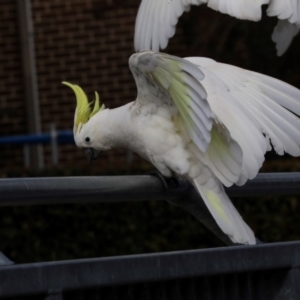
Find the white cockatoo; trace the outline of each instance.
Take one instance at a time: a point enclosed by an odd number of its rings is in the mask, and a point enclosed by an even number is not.
[[[74,137],[77,146],[89,152],[90,158],[94,158],[97,152],[117,147],[127,148],[135,152],[150,162],[167,178],[176,174],[188,180],[195,186],[218,225],[233,243],[246,244],[255,244],[256,240],[252,231],[244,221],[226,194],[223,185],[228,187],[234,184],[243,185],[247,180],[255,177],[263,163],[265,153],[273,147],[280,156],[286,152],[294,156],[300,156],[300,120],[295,114],[300,115],[300,91],[291,85],[270,77],[233,66],[216,62],[208,58],[194,57],[184,59],[169,55],[150,51],[142,51],[129,57],[129,65],[137,86],[137,97],[135,101],[114,109],[108,109],[100,105],[97,92],[93,109],[82,89],[77,85],[64,82],[75,92],[77,100],[74,122]]]
[[[136,21],[134,43],[136,51],[145,50],[149,50],[158,51],[167,47],[168,41],[175,33],[175,27],[178,21],[178,18],[182,15],[184,11],[188,11],[192,5],[199,5],[204,4],[213,9],[237,18],[255,21],[260,21],[262,14],[262,4],[268,4],[267,14],[270,16],[275,16],[280,19],[273,32],[272,39],[276,43],[277,53],[280,56],[285,52],[291,43],[295,35],[299,32],[300,26],[300,0],[142,0],[138,13]]]

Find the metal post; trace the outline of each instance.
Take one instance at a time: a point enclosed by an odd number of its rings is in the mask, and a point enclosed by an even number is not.
[[[56,165],[58,164],[58,155],[57,138],[57,134],[56,127],[55,123],[51,123],[50,130],[51,143],[52,161],[53,164]]]
[[[24,166],[28,168],[29,166],[30,168],[30,149],[28,144],[24,144],[23,147],[24,162]]]
[[[38,91],[35,56],[34,43],[34,38],[31,9],[31,0],[17,0],[18,8],[18,13],[20,29],[21,46],[23,69],[24,82],[25,98],[27,110],[27,124],[29,133],[41,133],[40,115],[39,108]],[[43,153],[41,145],[35,145],[30,147],[31,166],[36,169],[43,167]]]
[[[130,150],[126,150],[126,163],[127,165],[131,165],[133,160],[133,152]]]

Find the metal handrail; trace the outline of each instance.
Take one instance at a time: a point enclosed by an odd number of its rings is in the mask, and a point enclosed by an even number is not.
[[[197,286],[205,284],[205,289],[209,288],[213,299],[218,299],[220,294],[215,287],[215,280],[227,288],[220,293],[227,299],[244,299],[245,292],[249,299],[266,299],[265,295],[275,295],[279,299],[298,299],[300,294],[297,283],[300,279],[299,265],[300,259],[299,253],[300,241],[292,242],[185,251],[89,259],[21,264],[13,265],[3,254],[3,263],[0,267],[0,297],[21,296],[43,293],[47,299],[63,299],[63,294],[75,290],[97,288],[102,295],[108,291],[113,293],[115,299],[124,299],[118,294],[137,292],[141,290],[148,295],[146,299],[158,299],[151,294],[166,293],[171,290],[174,295],[180,294],[180,289],[187,289],[194,295],[203,295],[203,289],[197,290]],[[166,200],[173,204],[181,206],[192,214],[228,245],[233,244],[216,224],[196,190],[188,182],[180,181],[178,187],[165,190],[157,176],[141,176],[58,177],[54,178],[20,178],[0,180],[0,206],[17,205],[28,205],[87,202]],[[248,182],[242,187],[233,187],[226,190],[231,197],[238,196],[248,197],[267,195],[300,195],[300,173],[271,173],[260,174],[253,180]],[[102,299],[112,299],[109,294]]]
[[[292,242],[278,243],[250,246],[245,246],[210,249],[171,252],[124,256],[49,262],[23,264],[0,267],[0,279],[1,285],[0,296],[13,296],[56,291],[56,293],[66,290],[83,289],[94,287],[99,288],[109,286],[128,285],[132,286],[139,283],[160,281],[162,283],[174,279],[181,280],[185,278],[216,275],[269,270],[274,270],[273,274],[280,274],[279,270],[285,269],[289,270],[293,266],[298,266],[300,262],[300,242]],[[270,281],[262,281],[262,286],[257,285],[257,281],[248,277],[246,283],[256,284],[253,288],[269,290]],[[159,299],[150,296],[146,299]],[[289,289],[293,281],[289,277],[290,282]],[[52,299],[64,299],[60,296]],[[297,299],[295,298],[280,298],[276,299]],[[165,299],[185,299],[177,298],[163,298]],[[215,285],[214,290],[221,287]],[[112,299],[125,299],[115,297]],[[234,297],[225,299],[238,299]],[[260,299],[272,299],[270,298],[256,298]],[[234,285],[234,280],[229,284]],[[269,273],[267,279],[271,277]],[[246,299],[255,299],[250,297]]]
[[[160,181],[156,176],[144,175],[142,176],[97,176],[75,177],[56,177],[34,178],[14,178],[0,179],[0,206],[21,205],[30,205],[72,203],[132,201],[158,200],[179,201],[185,197],[192,188],[191,184],[183,180],[179,180],[179,186],[175,188],[171,188],[164,190]],[[277,196],[282,195],[300,195],[300,173],[293,172],[291,173],[261,173],[254,179],[249,181],[242,187],[235,186],[225,189],[230,197],[249,197],[269,195]]]
[[[179,186],[175,188],[164,189],[159,179],[154,176],[144,175],[146,176],[114,176],[70,177],[34,178],[0,179],[0,206],[53,204],[72,203],[107,202],[128,201],[165,200],[174,205],[182,207],[195,217],[217,236],[227,244],[232,245],[231,240],[222,231],[218,226],[212,217],[203,201],[192,185],[185,181],[179,181]],[[265,174],[260,174],[253,180],[247,182],[243,187],[234,187],[227,189],[229,196],[235,197],[239,196],[246,197],[269,195],[300,195],[300,173],[269,173]]]

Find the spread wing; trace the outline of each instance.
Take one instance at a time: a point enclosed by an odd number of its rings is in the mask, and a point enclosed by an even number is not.
[[[288,0],[284,1],[280,0],[272,0],[268,8],[267,12],[269,16],[276,16],[280,19],[274,29],[272,36],[272,40],[276,43],[277,55],[279,56],[283,55],[290,45],[294,37],[299,33],[300,27],[300,0]]]
[[[238,184],[243,184],[247,179],[251,179],[255,177],[264,159],[265,152],[271,149],[271,144],[277,153],[281,155],[285,152],[295,156],[300,156],[300,120],[296,115],[300,116],[300,90],[292,86],[277,79],[229,65],[218,63],[210,59],[195,57],[186,59],[197,65],[205,75],[202,83],[207,92],[207,99],[214,114],[221,120],[228,130],[233,139],[239,144],[243,152],[243,158],[242,175],[239,180]]]
[[[175,34],[175,27],[178,21],[178,19],[184,12],[189,10],[192,4],[197,5],[207,2],[207,0],[142,0],[138,13],[135,26],[135,32],[134,45],[136,51],[143,50],[152,50],[157,52],[161,49],[167,48],[168,40]]]
[[[278,56],[282,56],[286,51],[289,47],[292,42],[294,37],[299,33],[300,28],[300,24],[293,24],[286,20],[279,20],[273,31],[272,38],[273,42],[275,42]]]
[[[267,14],[270,16],[275,16],[282,20],[287,20],[291,23],[300,23],[300,0],[284,0],[286,1],[278,0],[271,0],[269,5],[268,7]]]
[[[211,136],[210,132],[212,127],[211,110],[206,98],[206,93],[200,82],[203,78],[203,73],[193,64],[183,59],[162,53],[155,53],[151,51],[142,51],[131,56],[129,60],[129,65],[137,84],[138,94],[137,100],[141,106],[146,105],[152,102],[158,106],[168,106],[170,110],[174,109],[178,111],[178,114],[190,137],[200,150],[205,152],[210,142]]]
[[[254,21],[259,21],[261,18],[261,5],[269,3],[270,0],[214,0],[208,0],[207,3],[208,7],[225,14],[235,17],[239,19],[244,19]]]
[[[188,0],[142,0],[138,13],[135,26],[134,46],[136,51],[143,50],[152,50],[157,52],[161,49],[167,48],[168,40],[175,34],[175,27],[179,18],[184,12],[189,10],[191,5],[197,5],[206,4],[213,9],[240,19],[244,19],[256,21],[261,20],[261,5],[268,3],[270,0]]]

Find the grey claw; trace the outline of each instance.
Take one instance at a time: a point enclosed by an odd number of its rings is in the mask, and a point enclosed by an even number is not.
[[[178,182],[177,178],[173,177],[169,178],[168,177],[164,177],[158,170],[153,170],[151,171],[146,173],[146,175],[152,175],[157,177],[160,181],[163,186],[164,190],[166,190],[170,188],[177,188],[179,186],[179,182]]]

